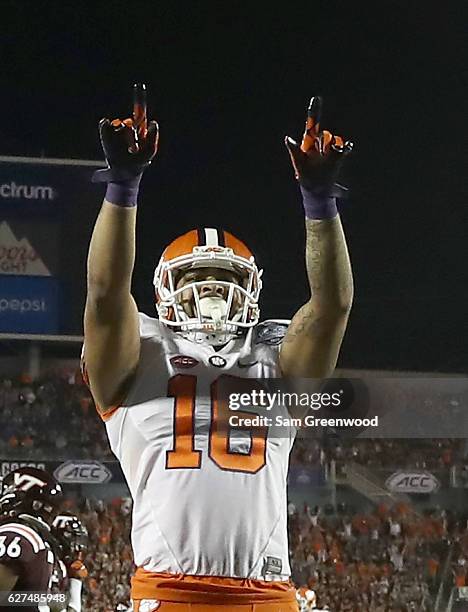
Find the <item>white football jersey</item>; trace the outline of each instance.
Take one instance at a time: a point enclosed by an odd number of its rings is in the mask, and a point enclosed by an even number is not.
[[[234,577],[267,580],[288,580],[290,573],[287,536],[286,485],[289,455],[295,437],[295,429],[282,429],[288,433],[282,437],[268,437],[268,429],[264,429],[263,437],[237,431],[221,432],[216,427],[217,403],[217,382],[222,375],[240,378],[278,378],[278,349],[287,327],[287,322],[267,322],[260,324],[241,339],[235,339],[218,351],[206,344],[196,344],[169,330],[156,319],[140,314],[141,356],[133,386],[123,404],[105,421],[112,450],[119,459],[134,501],[133,512],[132,541],[136,565],[148,571],[176,574]]]

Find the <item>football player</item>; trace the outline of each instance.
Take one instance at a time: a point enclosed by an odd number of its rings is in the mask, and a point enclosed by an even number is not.
[[[316,605],[317,599],[314,590],[310,589],[306,586],[299,588],[296,593],[297,598],[299,607],[299,612],[311,612],[312,610],[316,610]]]
[[[105,422],[111,446],[121,463],[133,500],[132,544],[137,571],[131,582],[135,612],[198,612],[224,610],[267,612],[297,611],[296,591],[290,581],[287,538],[286,477],[295,431],[291,428],[282,436],[271,436],[266,426],[238,433],[221,426],[224,410],[219,388],[226,378],[239,384],[267,377],[328,377],[333,373],[352,302],[352,275],[344,236],[335,200],[344,189],[335,183],[341,163],[352,146],[319,127],[320,100],[312,101],[301,147],[290,138],[286,142],[303,197],[307,238],[305,253],[311,296],[288,325],[283,321],[259,322],[261,275],[251,249],[229,232],[211,228],[192,230],[172,241],[164,250],[154,273],[155,303],[159,318],[139,314],[130,290],[135,256],[135,227],[140,179],[157,153],[158,124],[147,122],[143,88],[137,86],[133,117],[100,121],[100,136],[108,167],[95,173],[94,181],[107,183],[106,195],[93,230],[89,251],[83,368],[100,414]]]
[[[51,612],[81,612],[81,596],[83,581],[89,574],[83,561],[88,547],[88,531],[77,516],[66,513],[62,513],[53,520],[51,532],[54,538],[56,562],[52,576],[51,593],[66,594],[66,602],[52,601],[49,607]]]
[[[50,542],[51,536],[51,526],[62,497],[62,488],[46,471],[30,467],[21,467],[11,472],[3,479],[0,500],[0,590],[4,598],[0,603],[0,611],[10,610],[6,594],[24,593],[30,591],[48,593],[54,564],[54,556]],[[29,612],[37,612],[39,607],[33,604],[21,608]]]

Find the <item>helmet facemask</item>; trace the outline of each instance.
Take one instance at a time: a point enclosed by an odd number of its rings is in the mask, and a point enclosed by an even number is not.
[[[207,343],[215,346],[225,344],[256,324],[259,318],[258,299],[261,287],[261,272],[257,269],[253,257],[249,259],[235,255],[231,248],[219,247],[196,246],[190,254],[180,256],[168,261],[162,258],[155,272],[154,283],[157,301],[156,305],[160,320],[191,341]]]
[[[89,540],[89,535],[87,529],[76,516],[69,514],[63,514],[56,516],[52,524],[52,532],[56,539],[60,547],[61,559],[66,565],[77,559],[82,560],[88,548]]]

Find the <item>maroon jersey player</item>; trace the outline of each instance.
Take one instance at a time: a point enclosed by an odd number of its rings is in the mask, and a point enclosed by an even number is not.
[[[57,512],[62,495],[61,486],[46,471],[28,467],[24,467],[13,471],[4,478],[0,498],[0,592],[14,596],[22,597],[22,593],[30,591],[48,593],[54,564],[54,556],[50,542],[51,538],[50,526]],[[31,606],[22,607],[23,612],[38,612],[38,604],[31,601]],[[0,612],[12,609],[5,600],[0,602]]]

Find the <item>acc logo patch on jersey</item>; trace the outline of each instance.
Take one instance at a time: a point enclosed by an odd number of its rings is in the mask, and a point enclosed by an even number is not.
[[[190,356],[182,355],[178,355],[171,358],[170,362],[173,367],[181,369],[188,369],[196,366],[199,362],[198,360]]]

